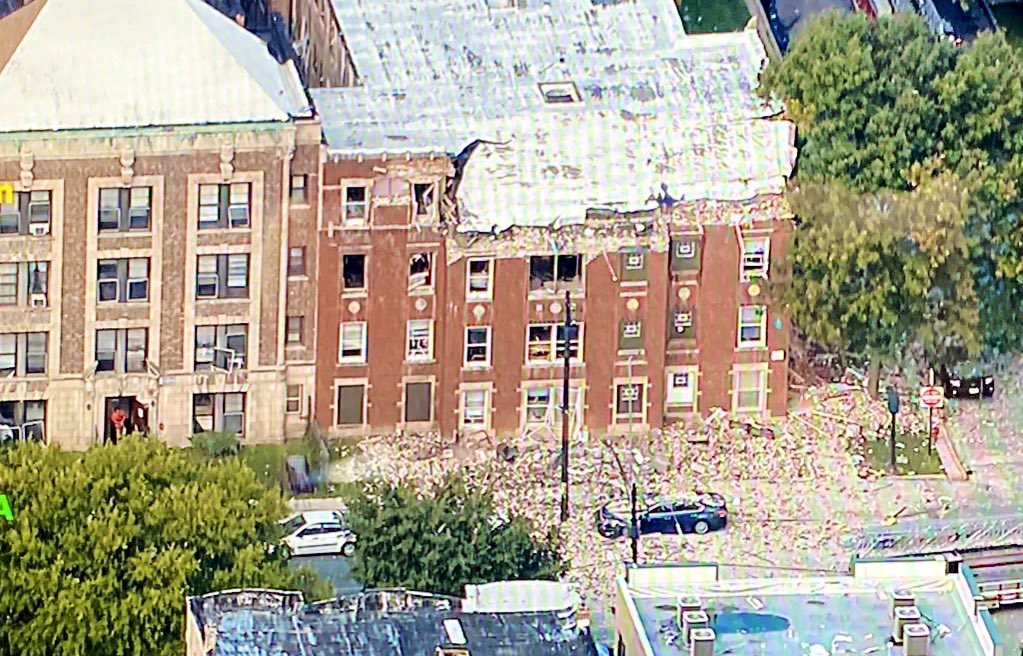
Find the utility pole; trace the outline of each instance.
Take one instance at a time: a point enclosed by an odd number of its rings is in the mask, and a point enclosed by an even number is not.
[[[563,486],[561,504],[561,522],[566,522],[569,518],[569,409],[571,356],[570,349],[570,329],[572,324],[570,290],[565,291],[565,319],[563,329],[563,347],[564,351],[562,403],[562,422],[561,429],[562,433],[561,476]]]

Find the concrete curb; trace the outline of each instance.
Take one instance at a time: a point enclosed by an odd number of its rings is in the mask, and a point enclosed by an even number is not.
[[[966,482],[969,478],[968,472],[962,461],[957,451],[953,442],[948,435],[946,430],[943,415],[936,424],[937,430],[936,447],[943,466],[945,469],[947,479],[954,482]]]

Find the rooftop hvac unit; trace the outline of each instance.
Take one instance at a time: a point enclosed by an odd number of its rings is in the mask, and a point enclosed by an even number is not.
[[[704,611],[688,611],[682,614],[682,633],[683,641],[688,642],[690,637],[690,633],[695,629],[709,628],[709,617]]]
[[[906,624],[903,629],[904,652],[905,656],[929,656],[930,634],[930,630],[925,624]]]
[[[902,644],[902,640],[903,630],[906,625],[920,623],[921,617],[919,610],[915,607],[901,607],[895,609],[894,613],[892,637],[896,644]]]
[[[910,592],[903,589],[897,589],[892,594],[892,604],[890,613],[890,617],[894,618],[895,609],[903,607],[915,607],[915,596]]]
[[[681,628],[683,624],[683,614],[692,611],[699,611],[703,610],[702,602],[697,596],[679,596],[677,599],[676,625]]]
[[[715,634],[715,630],[708,628],[698,628],[693,630],[690,635],[689,650],[689,656],[713,656],[714,652]]]

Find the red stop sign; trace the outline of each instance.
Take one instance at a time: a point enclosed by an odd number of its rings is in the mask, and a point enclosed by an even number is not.
[[[921,387],[920,396],[921,403],[924,407],[931,408],[938,408],[943,405],[944,397],[942,388],[935,386]]]

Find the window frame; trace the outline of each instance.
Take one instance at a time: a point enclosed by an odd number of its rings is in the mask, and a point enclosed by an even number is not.
[[[492,367],[492,325],[473,325],[471,326],[466,326],[464,332],[463,367],[469,369],[484,369]],[[484,354],[484,360],[470,360],[470,349],[478,349],[482,347]],[[484,340],[483,344],[475,343],[470,342],[470,333],[481,331],[484,333]]]
[[[343,226],[358,227],[368,226],[370,222],[370,209],[371,187],[370,183],[343,182],[341,190],[341,222]],[[349,200],[349,190],[363,189],[363,200]],[[361,216],[357,216],[357,209],[361,207]]]
[[[286,384],[285,413],[291,415],[298,414],[302,414],[302,400],[304,396],[304,386],[301,384]]]
[[[352,321],[350,322],[341,322],[339,328],[338,357],[338,364],[358,365],[362,365],[366,364],[368,355],[368,330],[366,321]],[[358,326],[360,333],[359,339],[360,341],[359,353],[356,355],[344,355],[345,347],[345,326]]]
[[[406,338],[405,361],[410,362],[420,363],[434,361],[434,321],[430,319],[411,319],[406,322]],[[413,348],[413,340],[420,341],[425,339],[425,349],[419,348]],[[413,336],[413,330],[417,330],[419,334]],[[420,333],[425,326],[425,336]]]
[[[286,318],[285,343],[286,347],[300,347],[305,345],[305,328],[304,315],[288,315]],[[297,334],[297,339],[291,339],[296,334],[293,330],[293,323],[297,323]]]
[[[12,362],[14,366],[6,366],[0,367],[0,379],[46,376],[49,368],[49,333],[45,331],[35,331],[33,332],[18,332],[0,333],[0,363]],[[35,358],[41,366],[29,366]],[[35,343],[37,347],[41,340],[42,350],[32,348]]]
[[[341,266],[340,279],[342,296],[356,296],[360,297],[365,296],[368,292],[368,267],[367,267],[369,256],[365,253],[342,253],[341,258]],[[345,258],[362,258],[362,287],[348,287],[346,283],[346,278],[345,273],[346,269],[345,264]]]
[[[355,381],[343,380],[335,382],[334,397],[335,404],[334,419],[334,426],[342,430],[349,429],[358,429],[366,426],[368,415],[368,385],[366,381]],[[350,388],[357,388],[361,390],[360,397],[359,423],[342,423],[342,405],[341,400],[342,389],[348,389]]]
[[[33,236],[33,226],[46,225],[45,229],[40,236],[48,236],[52,227],[53,215],[53,191],[48,190],[16,191],[13,204],[0,204],[0,237]],[[45,207],[45,217],[41,220],[35,215],[36,207]],[[12,225],[10,217],[16,217]],[[13,230],[8,228],[13,226]]]
[[[246,369],[249,362],[248,351],[250,347],[248,325],[244,323],[228,323],[224,324],[198,324],[193,327],[193,372],[232,372]],[[239,338],[243,340],[243,350],[235,349]],[[212,335],[212,339],[205,339],[200,343],[200,335]],[[205,352],[209,352],[209,358],[205,357]]]
[[[100,258],[96,260],[96,305],[111,305],[117,303],[123,303],[142,304],[150,302],[150,292],[152,268],[150,257],[126,257],[124,258]],[[112,283],[114,287],[114,298],[105,298],[104,289],[109,289]],[[141,288],[143,295],[137,298],[132,298],[133,291]],[[113,277],[102,271],[104,267],[113,269]],[[139,273],[136,267],[144,267],[144,276],[134,275]]]
[[[584,293],[586,283],[585,272],[586,264],[584,255],[580,253],[556,253],[549,255],[529,255],[527,262],[527,288],[530,296],[546,296],[554,294],[561,294],[567,291],[579,293]],[[577,275],[569,280],[562,280],[559,274],[559,264],[563,258],[575,258]],[[549,281],[534,276],[534,260],[551,259],[551,277]],[[534,280],[538,281],[534,285]]]
[[[289,203],[293,206],[307,206],[310,204],[309,193],[309,174],[292,174],[289,183]],[[300,180],[302,184],[295,184]]]
[[[116,375],[135,374],[142,374],[148,371],[148,355],[149,339],[148,328],[142,327],[134,328],[96,328],[94,335],[94,361],[97,374],[112,374]],[[133,339],[137,341],[141,334],[143,346],[141,360],[131,357],[133,350],[131,346]],[[102,341],[103,336],[109,336],[113,339],[112,348],[102,348],[103,354],[109,354],[109,358],[100,358]],[[100,365],[107,360],[110,364],[109,368]]]
[[[412,205],[412,217],[414,222],[429,221],[435,218],[437,214],[438,200],[438,196],[437,192],[438,186],[437,182],[428,180],[418,181],[411,181]],[[430,201],[427,203],[420,203],[420,194],[417,187],[426,187],[422,195],[427,196]]]
[[[409,294],[433,294],[436,275],[436,252],[431,250],[411,251],[408,256],[407,279],[408,290]],[[422,276],[424,272],[412,273],[414,261],[419,257],[427,257],[428,267],[426,274],[425,282],[421,284],[412,284],[416,276]]]
[[[405,379],[402,385],[402,424],[409,425],[431,424],[435,421],[436,411],[436,383],[432,380],[410,379]],[[409,391],[411,386],[418,386],[420,385],[428,385],[430,391],[428,407],[429,415],[427,419],[409,419]]]
[[[767,344],[767,334],[768,310],[766,305],[741,305],[738,310],[737,329],[737,338],[736,349],[748,349],[765,348]],[[759,323],[755,324],[750,320],[743,319],[744,310],[758,310],[762,313],[759,319]],[[743,330],[753,328],[755,326],[758,332],[758,336],[756,340],[743,339]]]
[[[0,262],[0,307],[21,307],[36,308],[49,306],[48,294],[50,262],[44,260],[21,262]],[[33,302],[37,296],[42,296],[43,303],[39,306]]]
[[[647,410],[647,385],[645,379],[635,378],[630,381],[615,378],[613,392],[613,424],[642,424],[646,422]],[[630,402],[629,410],[622,411],[621,407],[623,399],[621,395],[623,388],[632,387],[638,389],[638,399]],[[632,407],[636,402],[640,403],[638,409]]]
[[[736,365],[732,367],[731,396],[731,409],[733,413],[752,414],[762,414],[766,411],[769,392],[769,368],[765,365]],[[740,400],[743,394],[747,394],[755,390],[757,394],[757,403],[756,407],[740,405]],[[741,384],[743,375],[757,375],[757,388],[745,387]]]
[[[287,265],[287,278],[304,278],[308,277],[306,260],[307,250],[305,246],[289,246]]]
[[[493,290],[495,259],[486,257],[475,257],[466,259],[466,280],[465,295],[467,300],[472,301],[490,301],[493,297]],[[486,263],[486,270],[485,274],[473,273],[472,269],[474,263]],[[473,282],[480,280],[481,274],[486,282],[484,290],[473,290]]]
[[[214,392],[210,393],[192,393],[192,412],[193,432],[197,433],[206,432],[233,432],[241,438],[245,438],[247,418],[247,400],[245,392]],[[210,414],[198,414],[198,405],[200,397],[209,397]],[[240,417],[239,431],[232,431],[227,427],[228,417]],[[200,431],[194,429],[203,427],[199,421],[199,417],[209,417],[211,427]],[[228,407],[230,402],[240,401],[242,409],[236,410]]]
[[[250,253],[222,253],[218,254],[196,254],[196,273],[194,281],[194,297],[196,301],[232,300],[246,299],[250,297],[252,257]],[[245,286],[230,285],[231,272],[230,267],[232,261],[237,262],[242,257],[245,264]],[[212,279],[214,294],[200,294],[200,288],[204,286],[208,287]],[[212,271],[204,269],[204,263],[214,262],[214,266]]]
[[[664,401],[666,414],[681,412],[696,412],[698,408],[699,390],[699,367],[695,365],[665,367],[665,384]],[[692,400],[688,402],[671,398],[672,390],[685,388],[674,386],[674,376],[685,375],[687,379],[687,387],[692,389]]]
[[[563,364],[564,357],[560,352],[561,340],[558,333],[564,330],[564,323],[531,323],[526,325],[526,350],[525,365],[530,366],[546,366]],[[531,332],[534,328],[538,329],[545,328],[550,330],[551,336],[547,342],[550,347],[550,356],[546,359],[536,359],[531,357],[531,345],[542,342],[534,342],[531,338]],[[583,364],[583,323],[572,323],[570,329],[576,330],[576,339],[570,339],[569,348],[571,352],[575,346],[575,355],[571,357],[570,363],[574,366]]]
[[[199,232],[218,230],[250,230],[252,225],[253,191],[253,182],[237,181],[226,183],[199,183],[197,189],[197,217],[196,228]],[[235,196],[235,192],[241,192],[244,187],[245,203],[238,201]],[[215,202],[203,192],[216,190],[216,200]],[[237,210],[244,209],[243,219],[236,220],[235,215]],[[210,209],[215,209],[215,220],[211,220],[212,213]]]
[[[769,274],[771,237],[767,235],[743,235],[740,256],[740,280],[746,282],[761,278],[767,278]],[[759,266],[750,266],[751,257],[756,253],[751,253],[749,247],[751,245],[762,245],[762,252],[759,256],[762,260]]]
[[[127,233],[145,234],[150,232],[152,228],[153,194],[153,187],[149,185],[133,187],[100,187],[97,192],[97,214],[96,218],[97,232],[100,236]],[[117,214],[113,222],[114,227],[104,227],[104,210],[116,210]],[[133,225],[134,219],[138,216],[144,216],[144,226]],[[145,204],[136,203],[136,191],[140,195],[145,192]],[[115,195],[115,203],[104,202],[104,196]]]
[[[10,423],[0,423],[0,425],[10,430],[14,442],[34,440],[43,444],[47,444],[46,426],[47,422],[47,400],[40,399],[36,400],[0,400],[0,407],[7,406],[10,411]],[[29,435],[28,427],[32,427],[32,435]],[[4,416],[0,414],[0,420]]]
[[[492,398],[492,391],[489,387],[475,386],[464,386],[460,389],[459,396],[458,427],[463,430],[476,431],[489,431],[491,422],[490,422]],[[469,408],[468,400],[470,395],[480,395],[482,399],[482,405],[479,409],[479,421],[468,422],[467,412]]]

